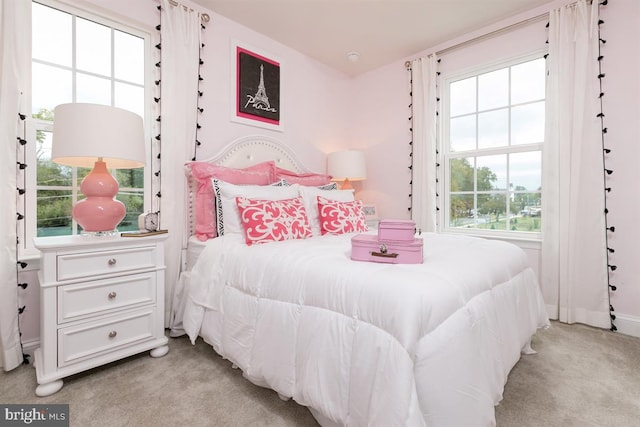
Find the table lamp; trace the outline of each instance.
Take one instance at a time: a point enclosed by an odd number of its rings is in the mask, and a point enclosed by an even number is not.
[[[79,189],[87,198],[78,201],[73,207],[72,216],[82,228],[84,233],[98,235],[117,233],[117,226],[125,216],[126,210],[124,204],[115,199],[120,185],[107,169],[129,169],[143,167],[145,163],[144,131],[142,117],[127,110],[103,105],[81,103],[59,104],[54,110],[54,121],[52,147],[52,160],[57,163],[69,166],[94,168],[83,180]]]
[[[327,173],[332,177],[332,181],[343,181],[341,189],[354,189],[350,181],[358,181],[366,179],[366,170],[364,154],[360,151],[356,150],[346,150],[344,151],[334,152],[329,154],[327,160]]]

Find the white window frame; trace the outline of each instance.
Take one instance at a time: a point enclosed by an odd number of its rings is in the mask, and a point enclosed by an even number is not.
[[[450,124],[450,117],[449,92],[451,83],[519,64],[541,58],[548,52],[544,49],[477,66],[461,71],[450,73],[442,77],[443,86],[442,107],[440,118],[440,135],[438,145],[440,155],[438,173],[438,192],[441,196],[437,218],[438,222],[438,228],[440,232],[464,234],[496,239],[540,242],[542,238],[542,232],[532,232],[454,227],[450,226],[450,202],[449,159],[454,158],[462,158],[488,155],[538,151],[542,152],[544,148],[544,142],[503,147],[471,150],[457,153],[453,155],[449,150]],[[544,185],[540,196],[542,200]],[[473,193],[477,195],[477,189]]]
[[[57,0],[33,0],[33,1],[62,11],[139,37],[144,40],[144,62],[145,66],[144,77],[144,127],[145,141],[151,141],[151,128],[154,116],[158,115],[156,106],[151,102],[152,96],[153,73],[152,60],[152,45],[158,42],[152,29],[117,14],[108,12],[104,9],[85,4],[80,7],[75,3]],[[26,217],[23,223],[18,229],[18,258],[22,260],[33,260],[39,258],[39,252],[33,245],[33,238],[36,237],[37,227],[36,220],[37,200],[36,135],[38,130],[52,131],[52,123],[33,118],[31,101],[32,97],[31,79],[29,77],[28,93],[25,94],[25,109],[28,113],[25,122],[27,139],[28,143],[24,146],[26,162],[28,166],[25,171],[25,192],[23,211]],[[148,171],[151,164],[151,155],[150,144],[145,144],[147,155],[147,163],[144,174],[144,210],[147,211],[151,205],[151,177]],[[31,77],[31,58],[28,67],[28,73]],[[80,191],[78,187],[73,187],[72,192]],[[27,28],[31,29],[30,21]]]

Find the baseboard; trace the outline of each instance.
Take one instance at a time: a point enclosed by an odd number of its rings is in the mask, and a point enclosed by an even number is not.
[[[640,338],[640,318],[628,315],[621,314],[615,313],[616,317],[614,321],[618,333],[632,336]]]
[[[22,344],[23,353],[29,355],[29,362],[32,366],[34,363],[34,354],[36,349],[40,347],[40,340],[38,339],[33,339],[35,340],[23,341]]]
[[[614,323],[617,329],[617,333],[621,333],[622,334],[640,338],[640,317],[636,317],[629,315],[621,314],[615,313],[616,317]],[[557,315],[557,308],[552,305],[547,305],[546,307],[548,315],[550,320],[558,320]]]

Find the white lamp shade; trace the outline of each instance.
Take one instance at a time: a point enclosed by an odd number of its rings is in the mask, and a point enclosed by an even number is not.
[[[96,160],[100,157],[106,163],[108,168],[123,169],[136,168],[144,166],[146,157],[145,153],[143,121],[139,115],[123,109],[103,105],[79,103],[57,105],[54,111],[54,125],[52,147],[52,160],[57,163],[77,167],[93,167]]]
[[[343,151],[335,152],[329,154],[327,160],[327,173],[332,176],[332,180],[337,181],[342,181],[347,179],[350,181],[358,181],[366,179],[366,167],[364,153],[357,150],[347,150]]]

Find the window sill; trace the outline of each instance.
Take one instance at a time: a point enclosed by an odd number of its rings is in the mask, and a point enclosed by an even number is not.
[[[542,237],[541,233],[533,233],[527,234],[521,233],[499,232],[483,232],[479,230],[468,230],[460,231],[453,229],[446,229],[442,231],[445,234],[449,234],[464,235],[488,239],[505,241],[513,243],[523,248],[540,249],[542,242]]]

